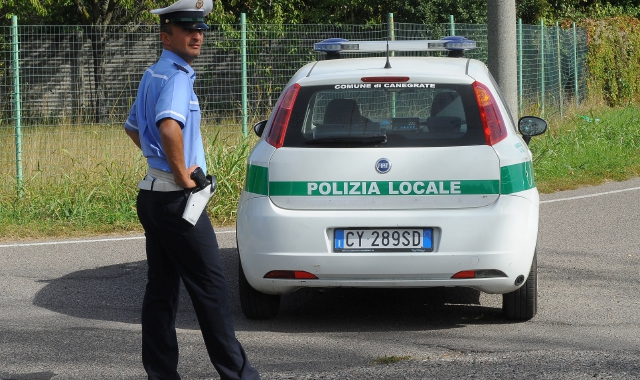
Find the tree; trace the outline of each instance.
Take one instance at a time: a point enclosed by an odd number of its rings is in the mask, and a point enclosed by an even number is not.
[[[75,16],[72,2],[68,0],[56,1],[58,0],[4,0],[0,2],[0,25],[9,25],[11,16],[16,15],[21,25],[72,25],[76,24],[78,19]]]
[[[76,10],[76,14],[81,25],[86,25],[86,37],[91,41],[93,60],[93,69],[95,89],[93,96],[94,122],[102,122],[107,113],[102,99],[105,99],[103,86],[105,71],[105,49],[109,36],[107,32],[110,25],[126,25],[133,23],[149,22],[152,16],[147,10],[153,8],[169,5],[173,1],[163,1],[153,2],[149,0],[136,1],[132,0],[72,0]]]
[[[393,13],[395,21],[405,23],[420,23],[429,24],[448,23],[449,15],[453,15],[457,23],[486,23],[486,0],[352,0],[348,1],[336,0],[326,0],[320,3],[313,2],[306,0],[305,23],[366,24],[373,24],[385,23],[388,14]]]
[[[327,0],[320,1],[301,0],[226,0],[221,2],[222,7],[228,12],[238,17],[242,13],[246,13],[249,22],[263,24],[374,24],[385,23],[388,14],[392,12],[397,21],[407,23],[437,23],[448,22],[449,15],[453,14],[458,22],[479,23],[486,21],[486,1],[482,0]]]
[[[149,9],[158,8],[169,5],[174,2],[169,0],[152,1],[148,0],[65,0],[73,2],[78,20],[81,25],[85,25],[85,37],[91,40],[93,61],[94,89],[93,98],[94,122],[102,122],[107,114],[107,109],[103,103],[105,98],[104,93],[105,58],[106,46],[109,37],[108,28],[112,25],[123,25],[149,23],[156,17],[150,14]]]
[[[521,19],[524,24],[534,25],[539,23],[541,18],[548,18],[553,10],[553,8],[547,0],[516,0],[516,11],[517,17]]]
[[[327,0],[320,2],[315,2],[307,0],[304,3],[303,23],[316,24],[376,24],[386,22],[386,16],[389,12],[385,3],[392,3],[393,1],[388,2],[377,0],[352,0],[348,1],[334,0]]]
[[[306,7],[304,0],[231,0],[228,2],[220,3],[223,8],[229,10],[229,12],[239,18],[240,13],[246,13],[250,22],[258,24],[299,24],[302,20],[302,12]]]
[[[94,90],[92,96],[94,114],[93,118],[95,122],[102,122],[107,112],[106,107],[103,103],[105,98],[103,89],[105,69],[105,48],[109,37],[108,28],[112,25],[132,25],[147,24],[157,22],[157,16],[151,14],[148,10],[169,5],[175,1],[171,0],[19,0],[6,0],[0,8],[0,14],[4,15],[3,21],[13,14],[18,16],[21,25],[76,25],[81,26],[75,38],[81,40],[88,39],[92,47]]]

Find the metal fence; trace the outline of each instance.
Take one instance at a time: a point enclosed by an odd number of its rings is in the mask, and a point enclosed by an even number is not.
[[[28,178],[38,175],[64,175],[70,168],[55,158],[60,151],[79,161],[86,156],[102,155],[117,161],[125,144],[130,144],[121,128],[136,94],[137,85],[145,69],[156,61],[161,52],[157,26],[18,26],[16,22],[13,27],[0,27],[0,145],[0,173],[9,184],[24,174]],[[198,77],[195,90],[199,97],[206,129],[236,135],[246,131],[247,125],[266,117],[274,105],[282,88],[299,67],[310,61],[325,59],[312,51],[313,43],[333,36],[351,40],[418,39],[436,39],[449,35],[460,35],[477,41],[478,49],[467,53],[469,57],[487,62],[487,26],[453,23],[433,25],[395,23],[390,14],[389,23],[376,25],[259,25],[242,23],[223,27],[214,25],[205,37],[205,46],[193,65]],[[567,30],[554,26],[518,24],[518,73],[520,110],[543,116],[563,112],[564,108],[586,98],[586,63],[587,33],[577,28]],[[22,147],[21,141],[30,138],[35,141]]]

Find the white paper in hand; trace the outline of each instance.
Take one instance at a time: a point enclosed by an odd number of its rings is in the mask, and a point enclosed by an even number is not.
[[[199,191],[193,192],[189,195],[185,209],[183,213],[182,218],[187,221],[193,225],[195,225],[215,190],[215,182]]]

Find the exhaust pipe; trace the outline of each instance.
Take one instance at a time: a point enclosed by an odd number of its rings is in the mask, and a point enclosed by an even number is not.
[[[514,284],[517,286],[519,286],[525,282],[525,278],[524,275],[519,275],[516,279]]]

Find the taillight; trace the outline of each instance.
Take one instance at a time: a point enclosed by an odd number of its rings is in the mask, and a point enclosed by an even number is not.
[[[451,278],[458,279],[463,279],[474,278],[477,276],[476,275],[475,271],[471,270],[464,270],[466,271],[461,271],[453,275]]]
[[[499,270],[491,269],[487,269],[483,270],[465,270],[458,272],[451,277],[453,279],[463,279],[484,278],[488,278],[509,277],[505,273]]]
[[[280,279],[318,279],[316,276],[308,272],[302,271],[280,270],[275,270],[267,273],[263,278]]]
[[[300,88],[300,85],[296,83],[287,89],[280,100],[277,106],[272,124],[265,139],[270,144],[276,148],[282,147],[288,124],[289,123],[293,107]]]
[[[485,136],[486,143],[491,146],[506,138],[507,134],[506,127],[503,118],[495,100],[488,88],[479,82],[476,81],[472,84],[475,94],[482,122]]]

